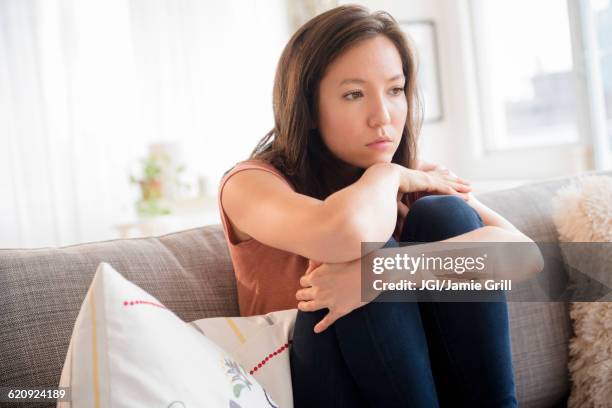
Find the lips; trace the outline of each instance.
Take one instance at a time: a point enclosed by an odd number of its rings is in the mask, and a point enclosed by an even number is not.
[[[368,146],[379,143],[388,142],[392,142],[392,139],[388,137],[380,137],[367,144],[366,146]]]

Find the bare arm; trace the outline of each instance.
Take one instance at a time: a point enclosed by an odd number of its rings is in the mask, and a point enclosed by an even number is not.
[[[396,205],[395,199],[399,186],[399,178],[397,172],[386,166],[374,166],[368,168],[357,182],[331,195],[323,201],[294,192],[287,184],[272,174],[261,170],[245,170],[236,174],[228,180],[222,192],[221,200],[228,217],[237,229],[267,245],[323,262],[343,262],[360,257],[360,241],[366,236],[376,238],[390,235],[395,223]],[[368,224],[362,220],[372,220]]]
[[[494,226],[510,231],[516,232],[522,234],[518,229],[502,216],[485,205],[478,200],[476,198],[471,192],[469,195],[469,200],[466,202],[479,214],[482,219],[485,226]]]
[[[393,232],[396,221],[398,191],[404,192],[424,190],[458,194],[457,190],[469,191],[469,186],[465,189],[451,177],[436,177],[420,171],[412,170],[394,164],[385,163],[374,165],[367,169],[358,181],[321,201],[295,192],[285,183],[271,173],[255,169],[241,171],[228,180],[221,193],[222,204],[233,226],[244,234],[270,246],[291,252],[321,262],[347,262],[361,257],[361,242],[386,242]]]

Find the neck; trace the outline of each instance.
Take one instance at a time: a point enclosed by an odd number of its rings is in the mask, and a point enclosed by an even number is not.
[[[338,167],[336,172],[340,179],[349,181],[349,185],[356,181],[362,175],[364,170],[360,168],[348,164],[338,160]]]
[[[364,170],[355,166],[346,163],[338,159],[335,160],[335,165],[329,175],[335,181],[331,182],[334,184],[333,189],[335,191],[339,190],[348,186],[352,184],[358,180],[361,176],[363,174]]]

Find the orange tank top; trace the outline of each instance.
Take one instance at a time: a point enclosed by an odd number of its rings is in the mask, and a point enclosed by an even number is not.
[[[224,175],[219,186],[218,203],[225,236],[232,262],[236,279],[240,314],[246,316],[265,314],[274,311],[296,308],[298,304],[294,294],[300,289],[299,279],[308,268],[309,260],[299,255],[268,246],[252,238],[240,243],[222,206],[221,196],[225,183],[236,173],[249,169],[258,169],[270,172],[283,180],[294,190],[290,182],[274,166],[259,160],[248,160],[239,163]]]

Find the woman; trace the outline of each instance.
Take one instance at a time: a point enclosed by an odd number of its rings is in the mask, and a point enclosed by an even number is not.
[[[240,313],[246,316],[299,307],[290,354],[295,407],[355,407],[516,406],[506,302],[458,303],[363,303],[360,297],[360,272],[361,242],[438,241],[530,241],[514,226],[471,196],[469,183],[437,165],[418,164],[416,144],[419,127],[414,56],[395,20],[385,12],[372,13],[359,6],[340,6],[311,19],[292,36],[281,55],[275,78],[273,100],[275,125],[254,150],[249,159],[231,168],[221,181],[219,193],[223,223],[237,279]]]

